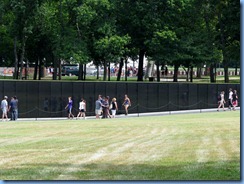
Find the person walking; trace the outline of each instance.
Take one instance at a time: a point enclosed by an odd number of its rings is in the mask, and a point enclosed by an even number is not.
[[[95,111],[96,119],[100,119],[99,115],[100,116],[102,112],[102,99],[100,94],[98,97],[98,98],[95,103]]]
[[[6,96],[4,96],[4,98],[1,102],[2,117],[2,120],[3,122],[5,117],[8,122],[8,115],[7,117],[8,107],[8,102],[7,101],[8,97]]]
[[[68,103],[65,108],[66,109],[68,109],[68,119],[72,118],[71,117],[71,115],[73,120],[74,116],[72,113],[73,102],[71,97],[68,97]]]
[[[218,110],[217,110],[218,112],[221,106],[225,112],[224,104],[226,103],[224,97],[225,92],[223,90],[220,95],[221,98],[219,102]]]
[[[228,102],[229,109],[230,111],[232,107],[233,109],[232,101],[232,97],[233,93],[232,88],[229,89],[229,93]]]
[[[79,112],[77,116],[77,120],[79,117],[83,117],[83,119],[85,119],[86,105],[86,101],[82,98],[79,104]]]
[[[115,118],[116,112],[118,110],[118,106],[116,100],[116,98],[113,98],[111,104],[111,105],[112,118]]]
[[[11,99],[9,107],[9,109],[7,110],[11,111],[11,121],[16,121],[18,117],[18,100],[16,96],[13,96]]]
[[[124,101],[122,105],[124,106],[125,110],[125,115],[128,115],[128,107],[131,106],[131,102],[127,94],[125,94],[125,96]]]
[[[238,106],[238,99],[237,90],[234,90],[232,97],[232,103],[234,112],[235,111],[237,106]]]
[[[111,104],[109,103],[110,97],[108,95],[107,98],[108,107],[106,108],[107,112],[107,117],[111,118],[112,117],[109,110],[110,110],[110,106]],[[109,104],[110,104],[110,105],[109,105]]]

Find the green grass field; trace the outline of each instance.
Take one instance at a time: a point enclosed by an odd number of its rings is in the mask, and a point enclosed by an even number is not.
[[[216,112],[193,114],[159,116],[147,117],[92,120],[64,120],[38,121],[0,122],[0,179],[3,180],[240,180],[240,111]]]

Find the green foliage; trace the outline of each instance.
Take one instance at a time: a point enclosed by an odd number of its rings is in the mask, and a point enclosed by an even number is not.
[[[114,58],[118,58],[123,56],[126,51],[126,45],[128,45],[130,40],[130,39],[128,35],[122,37],[117,35],[114,35],[110,37],[106,37],[101,39],[96,42],[95,43],[95,48],[98,52],[101,57],[107,60],[112,61],[113,61]]]
[[[14,64],[13,47],[16,38],[17,54],[20,59],[22,54],[24,59],[29,60],[36,60],[45,58],[49,58],[49,64],[62,60],[69,62],[72,57],[74,62],[85,64],[92,61],[97,65],[102,64],[101,62],[113,62],[117,63],[120,57],[126,58],[139,59],[139,67],[138,78],[142,73],[142,67],[144,55],[156,61],[160,64],[167,63],[173,65],[177,63],[184,66],[200,66],[204,64],[210,65],[222,62],[225,67],[231,66],[240,66],[240,2],[228,0],[221,1],[207,0],[151,0],[147,1],[131,0],[122,1],[96,0],[72,0],[68,1],[64,0],[54,1],[44,0],[40,1],[34,0],[24,0],[20,1],[14,0],[3,0],[0,5],[0,60],[4,59],[9,66]]]

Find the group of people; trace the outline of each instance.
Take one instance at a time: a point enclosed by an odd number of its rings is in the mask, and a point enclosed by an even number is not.
[[[237,90],[232,90],[232,88],[229,89],[228,104],[228,109],[231,110],[233,109],[235,112],[237,105],[238,107],[238,99]],[[226,104],[225,97],[225,93],[223,90],[220,94],[220,98],[218,99],[218,103],[219,105],[217,111],[219,111],[221,107],[222,107],[222,108],[225,112],[225,102]]]
[[[6,120],[7,121],[9,120],[8,117],[8,112],[11,112],[11,118],[10,120],[15,121],[17,120],[18,116],[18,100],[16,96],[11,97],[11,100],[9,106],[8,103],[8,97],[6,96],[4,96],[3,100],[1,102],[2,117],[2,121]]]
[[[108,101],[110,100],[109,96],[106,96],[102,97],[102,95],[98,95],[98,98],[95,103],[95,109],[96,119],[100,119],[100,115],[102,119],[107,118],[115,118],[116,113],[118,110],[118,106],[116,98],[112,98],[111,103]],[[79,103],[79,112],[77,115],[76,119],[83,117],[84,120],[86,116],[86,103],[85,99],[82,98]],[[73,113],[72,114],[73,102],[72,97],[68,97],[68,102],[65,108],[67,111],[68,115],[68,119],[72,119],[75,117]],[[123,105],[125,109],[125,115],[128,115],[128,109],[130,105],[131,107],[131,102],[128,96],[126,94],[124,100]],[[111,110],[111,114],[110,112]]]
[[[101,115],[103,119],[104,118],[115,118],[116,113],[118,110],[118,106],[116,98],[113,98],[110,104],[109,100],[109,96],[103,97],[100,95],[98,95],[98,98],[95,103],[95,109],[96,119],[99,119]],[[128,115],[128,107],[131,106],[131,102],[128,96],[126,94],[124,100],[123,105],[125,109],[125,115]],[[111,111],[112,114],[110,114],[110,109]]]

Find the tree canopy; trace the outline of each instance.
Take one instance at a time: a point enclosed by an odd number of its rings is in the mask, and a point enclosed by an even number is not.
[[[238,1],[224,0],[220,1],[208,0],[130,0],[121,1],[115,0],[26,0],[20,1],[14,0],[2,0],[0,7],[0,66],[10,66],[15,67],[14,79],[21,79],[23,66],[27,63],[34,63],[36,68],[40,71],[43,66],[54,66],[54,80],[61,79],[60,70],[62,61],[79,64],[81,66],[91,62],[98,66],[108,67],[110,63],[118,63],[129,58],[139,58],[137,81],[143,81],[143,70],[144,58],[147,57],[156,62],[157,66],[166,64],[170,65],[174,65],[176,69],[180,65],[188,68],[208,65],[212,71],[215,65],[219,63],[223,64],[225,71],[225,82],[228,82],[228,69],[231,65],[240,66],[240,4]],[[104,80],[106,80],[106,71],[105,69]],[[214,78],[211,78],[211,82],[214,82]],[[35,80],[37,75],[33,75]]]

